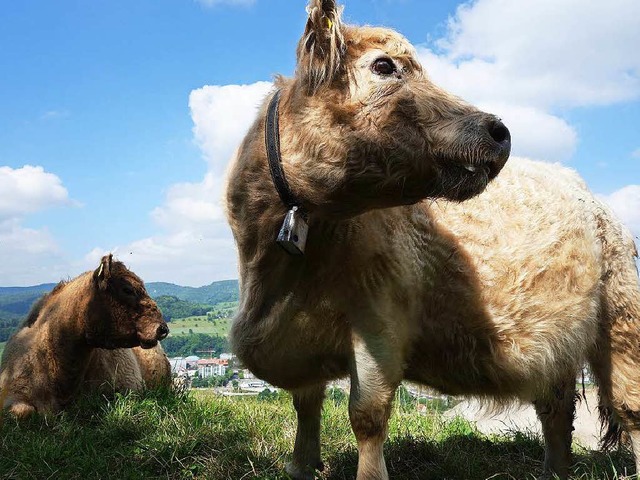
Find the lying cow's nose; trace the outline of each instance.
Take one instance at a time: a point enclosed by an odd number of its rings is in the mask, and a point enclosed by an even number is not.
[[[169,333],[169,329],[167,325],[166,324],[162,324],[157,328],[156,337],[157,340],[161,340],[165,338],[166,338]]]

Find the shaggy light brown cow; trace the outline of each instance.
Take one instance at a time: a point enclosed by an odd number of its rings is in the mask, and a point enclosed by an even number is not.
[[[16,416],[23,417],[37,411],[43,413],[58,411],[74,399],[81,389],[106,387],[119,391],[140,389],[145,385],[144,380],[159,381],[159,372],[167,372],[168,361],[157,341],[166,337],[169,331],[156,304],[148,295],[142,281],[121,262],[115,261],[109,255],[102,258],[100,265],[94,272],[87,272],[68,282],[62,282],[35,304],[20,330],[11,337],[6,346],[0,366],[0,389],[3,406]],[[153,351],[146,361],[139,361],[134,347],[139,347]]]
[[[292,392],[299,420],[293,458],[286,470],[296,479],[313,478],[312,469],[322,467],[319,436],[321,408],[326,382],[348,374],[351,379],[349,415],[359,448],[358,480],[388,478],[382,450],[394,391],[403,378],[435,387],[446,393],[535,403],[545,436],[544,476],[568,477],[576,373],[587,360],[599,384],[602,410],[613,423],[608,439],[614,438],[616,424],[628,429],[638,458],[640,419],[640,292],[634,258],[637,254],[631,236],[573,172],[558,166],[513,159],[489,185],[505,163],[511,146],[508,130],[497,120],[439,89],[428,79],[411,46],[402,36],[388,29],[344,25],[334,0],[311,0],[307,26],[299,45],[295,78],[277,80],[279,125],[269,116],[269,149],[280,162],[290,191],[280,195],[274,185],[283,183],[276,160],[271,174],[265,142],[266,104],[247,134],[230,169],[227,190],[228,217],[238,248],[242,300],[231,331],[234,352],[256,375]],[[290,251],[304,249],[304,255],[291,255],[275,242],[290,207],[299,207],[282,233]],[[309,223],[306,247],[301,219]]]

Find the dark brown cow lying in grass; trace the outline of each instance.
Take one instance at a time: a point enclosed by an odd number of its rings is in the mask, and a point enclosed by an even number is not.
[[[169,331],[156,304],[148,295],[141,279],[109,255],[102,258],[99,268],[92,272],[87,272],[68,282],[62,282],[35,304],[20,330],[11,337],[6,346],[0,367],[0,396],[3,400],[3,406],[20,418],[35,412],[54,412],[61,409],[75,398],[79,391],[91,388],[107,388],[119,391],[143,389],[145,376],[162,383],[161,376],[169,373],[167,360],[158,343]],[[146,361],[139,361],[133,347],[153,349],[154,353]]]
[[[545,476],[568,477],[576,373],[588,361],[599,384],[602,411],[612,423],[607,439],[614,439],[617,424],[629,431],[636,457],[640,459],[640,297],[632,237],[573,172],[562,167],[520,160],[510,161],[499,175],[510,151],[509,131],[497,120],[443,91],[429,81],[410,44],[393,30],[343,25],[334,0],[312,0],[305,32],[299,44],[295,78],[276,80],[280,104],[273,95],[247,134],[230,169],[227,191],[228,216],[238,248],[242,300],[232,328],[232,343],[238,356],[256,375],[292,392],[299,421],[292,462],[286,468],[295,479],[313,478],[312,469],[322,467],[320,451],[320,413],[326,382],[349,373],[351,380],[349,414],[359,448],[358,480],[387,479],[383,448],[393,395],[402,378],[423,383],[450,394],[482,396],[504,403],[513,400],[534,402],[546,436]]]

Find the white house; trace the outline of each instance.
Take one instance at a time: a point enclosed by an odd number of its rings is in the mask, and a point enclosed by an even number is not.
[[[220,359],[201,359],[197,361],[198,374],[200,378],[205,378],[213,376],[224,376],[226,372],[227,368],[227,361]]]

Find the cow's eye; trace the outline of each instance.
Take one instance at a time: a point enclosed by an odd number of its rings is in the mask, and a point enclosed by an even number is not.
[[[126,284],[122,286],[122,292],[126,295],[132,297],[136,296],[135,289],[134,291],[133,287],[127,284]]]
[[[397,72],[397,67],[391,59],[386,57],[382,57],[377,59],[372,63],[371,68],[373,72],[379,75],[389,75],[393,74]]]

